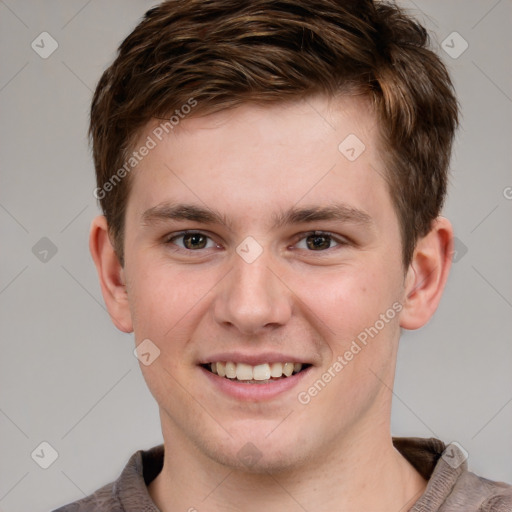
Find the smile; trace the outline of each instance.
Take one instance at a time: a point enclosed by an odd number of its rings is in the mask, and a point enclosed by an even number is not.
[[[213,362],[202,366],[212,373],[227,379],[246,383],[265,384],[297,374],[310,365],[301,363],[288,362],[284,363],[278,362],[258,364],[254,366],[244,363],[237,363],[229,361],[225,362]]]

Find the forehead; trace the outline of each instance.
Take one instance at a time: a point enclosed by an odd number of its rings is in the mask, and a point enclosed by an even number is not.
[[[183,117],[174,125],[154,120],[145,127],[135,147],[151,141],[152,148],[133,172],[129,208],[140,217],[150,209],[169,202],[192,204],[221,212],[228,209],[238,216],[268,216],[267,221],[297,205],[330,205],[342,203],[351,208],[374,216],[379,208],[390,206],[379,144],[377,120],[367,101],[359,97],[345,97],[339,98],[311,97],[304,100],[263,106],[251,104],[201,117]]]

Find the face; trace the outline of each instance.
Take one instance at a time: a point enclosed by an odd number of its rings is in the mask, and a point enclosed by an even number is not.
[[[176,129],[156,144],[135,169],[126,213],[124,278],[126,282],[130,316],[137,344],[149,338],[161,353],[150,365],[141,365],[146,382],[159,405],[164,435],[190,453],[234,467],[248,463],[254,472],[288,468],[328,457],[351,438],[381,436],[389,415],[390,392],[382,382],[392,385],[404,288],[404,273],[399,225],[387,187],[379,145],[376,119],[364,100],[352,98],[328,99],[316,96],[305,101],[264,107],[249,105],[207,116],[182,120]],[[140,138],[143,143],[156,125],[149,125]]]

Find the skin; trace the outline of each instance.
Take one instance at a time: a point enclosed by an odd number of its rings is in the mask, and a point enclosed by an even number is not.
[[[149,338],[161,352],[150,366],[141,365],[143,375],[159,406],[165,449],[164,469],[149,486],[150,495],[161,510],[256,511],[264,507],[284,511],[314,510],[389,511],[407,510],[425,489],[426,482],[391,444],[390,413],[397,349],[401,328],[416,329],[427,323],[437,307],[450,269],[453,233],[449,221],[439,217],[428,235],[418,241],[411,265],[404,269],[399,224],[385,180],[376,117],[362,98],[344,97],[333,99],[318,96],[273,106],[248,105],[206,116],[186,119],[150,151],[130,177],[133,181],[126,214],[125,265],[121,267],[108,237],[105,217],[94,219],[89,246],[99,273],[103,295],[114,324],[124,332],[134,332],[137,345]],[[199,364],[223,352],[247,355],[275,352],[312,365],[295,386],[269,399],[238,399],[219,390]],[[353,340],[396,304],[401,310],[305,405],[296,396],[309,389],[348,350]],[[276,215],[292,208],[321,207],[342,203],[359,217],[272,225]],[[218,211],[230,225],[147,216],[165,202],[189,204]],[[337,147],[351,132],[364,142],[366,150],[354,161],[349,161]],[[255,239],[263,251],[256,260],[248,264],[235,250],[248,235]],[[333,238],[321,238],[321,250],[311,249],[312,230],[330,232]],[[258,455],[249,465],[238,453],[249,443]],[[197,230],[210,238],[189,239],[178,236],[182,230]],[[141,144],[157,125],[151,122],[141,133]]]

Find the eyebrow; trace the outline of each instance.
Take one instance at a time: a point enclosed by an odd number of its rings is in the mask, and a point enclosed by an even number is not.
[[[166,202],[146,210],[142,215],[142,223],[147,225],[168,220],[184,220],[195,221],[199,223],[210,224],[219,224],[231,228],[231,224],[225,216],[211,209],[194,205],[184,204],[175,204]]]
[[[293,207],[286,211],[272,214],[272,228],[276,229],[288,225],[321,221],[336,221],[368,226],[373,224],[371,216],[362,210],[340,203],[325,206]],[[146,210],[142,215],[141,219],[143,224],[148,225],[169,220],[187,220],[205,224],[217,224],[222,225],[231,230],[233,226],[224,214],[208,208],[191,204],[173,203],[166,202]]]
[[[370,215],[362,210],[340,203],[323,206],[316,206],[299,208],[295,206],[288,211],[273,215],[274,228],[278,228],[283,226],[318,221],[337,221],[361,225],[372,225],[372,219]]]

